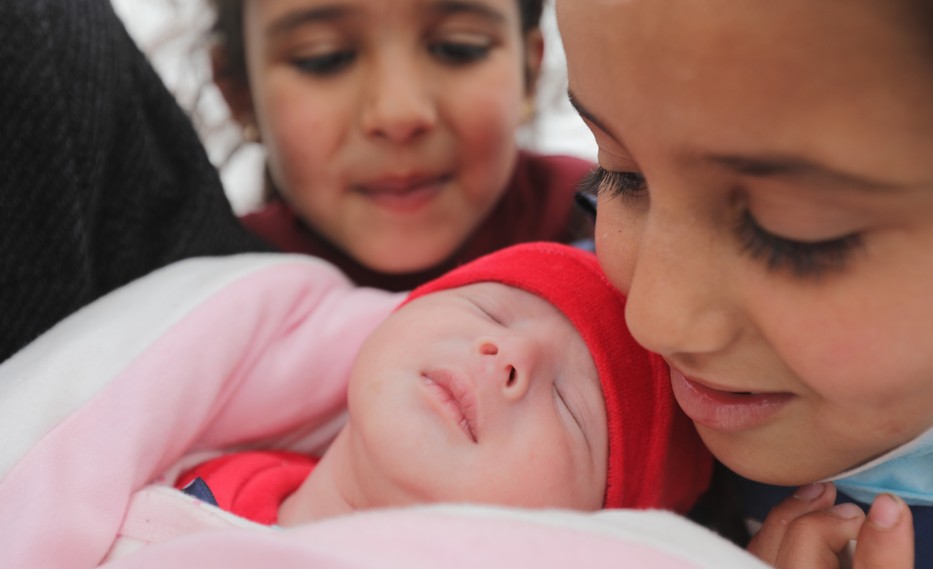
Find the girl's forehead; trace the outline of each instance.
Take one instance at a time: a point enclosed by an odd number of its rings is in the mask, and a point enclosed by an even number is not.
[[[558,13],[562,29],[573,43],[588,36],[590,43],[609,44],[628,47],[625,54],[616,51],[614,59],[626,54],[633,57],[649,53],[667,58],[682,57],[689,51],[698,55],[717,55],[722,63],[728,63],[728,55],[737,58],[766,55],[774,58],[835,56],[857,52],[878,52],[876,58],[889,59],[893,52],[900,57],[909,52],[928,61],[933,54],[933,20],[921,23],[916,20],[919,10],[910,8],[920,3],[914,0],[855,0],[851,2],[813,2],[809,0],[785,0],[781,2],[735,2],[731,0],[558,0]],[[849,66],[851,58],[839,58],[835,62],[837,66]]]
[[[779,2],[735,2],[731,0],[558,0],[558,9],[563,36],[572,43],[586,42],[594,52],[603,49],[609,58],[603,62],[608,67],[618,60],[640,62],[642,68],[681,74],[685,80],[688,73],[679,61],[690,63],[711,62],[727,69],[734,62],[795,64],[802,69],[804,62],[833,76],[866,67],[933,65],[933,17],[918,20],[924,11],[933,13],[933,8],[920,9],[925,3],[918,0],[854,0],[850,2],[813,2],[809,0],[783,0]],[[770,69],[760,68],[758,74],[765,75]]]
[[[305,33],[311,30],[325,31],[330,30],[364,35],[381,34],[387,30],[399,30],[425,34],[440,26],[463,27],[466,31],[477,29],[519,33],[522,29],[523,17],[517,0],[393,0],[389,2],[382,0],[245,0],[244,17],[248,36],[255,37],[259,34],[269,38],[284,38]]]
[[[731,154],[739,150],[768,153],[810,152],[809,147],[831,155],[811,157],[829,163],[845,162],[856,151],[850,147],[871,137],[882,137],[901,151],[856,158],[876,160],[880,164],[920,165],[914,154],[932,151],[933,112],[933,79],[929,32],[917,27],[911,13],[912,2],[863,0],[844,3],[789,0],[778,2],[733,2],[729,0],[558,0],[558,14],[569,62],[570,87],[579,102],[599,117],[614,137],[630,144],[636,133],[682,145],[687,152],[694,149]],[[636,147],[619,150],[636,155]],[[761,140],[762,148],[748,148]]]

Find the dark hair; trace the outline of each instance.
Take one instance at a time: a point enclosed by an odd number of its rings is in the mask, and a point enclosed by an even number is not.
[[[210,0],[210,4],[215,11],[216,16],[213,32],[224,47],[226,59],[222,72],[229,77],[246,77],[245,50],[243,32],[243,18],[244,0]],[[539,27],[545,0],[517,0],[520,12],[522,31],[526,33]]]

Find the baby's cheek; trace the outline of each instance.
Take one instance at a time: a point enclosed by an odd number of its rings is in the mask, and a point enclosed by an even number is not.
[[[548,487],[542,491],[549,492],[558,499],[555,505],[578,509],[597,509],[601,506],[605,490],[605,467],[593,459],[585,442],[565,428],[553,434],[551,446],[552,452],[540,458],[540,468],[549,468],[549,475],[541,484]],[[561,441],[557,445],[554,441]]]

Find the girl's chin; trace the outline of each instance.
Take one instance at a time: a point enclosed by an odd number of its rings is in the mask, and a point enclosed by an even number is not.
[[[456,246],[446,247],[424,247],[427,239],[420,237],[416,240],[388,240],[378,243],[374,243],[372,247],[358,246],[347,249],[349,253],[357,262],[374,271],[387,274],[402,275],[421,272],[433,269],[449,258],[456,249]],[[399,251],[405,251],[406,255],[399,255]],[[436,238],[435,243],[441,240]]]
[[[790,458],[796,454],[810,457],[810,453],[803,452],[799,449],[790,449],[782,445],[762,440],[755,436],[728,434],[709,430],[700,425],[696,425],[699,435],[716,459],[733,472],[746,479],[769,485],[794,487],[808,484],[831,477],[845,470],[843,466],[819,464],[810,459],[797,461]],[[830,456],[826,451],[823,455]]]

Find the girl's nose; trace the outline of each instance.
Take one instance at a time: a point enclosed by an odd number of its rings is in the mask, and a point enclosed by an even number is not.
[[[481,339],[478,343],[478,349],[480,356],[484,358],[483,367],[491,383],[507,400],[516,401],[521,400],[529,391],[535,374],[541,369],[540,351],[532,339],[515,335],[510,337],[490,338]]]
[[[691,231],[675,229],[667,225],[654,225],[649,221],[644,224],[636,246],[629,250],[627,271],[629,284],[626,311],[626,321],[634,338],[647,349],[665,356],[709,354],[724,350],[737,339],[741,331],[739,315],[730,299],[730,282],[726,272],[716,263],[717,253],[707,249],[705,243],[713,243],[710,239]]]
[[[437,123],[437,111],[427,71],[421,69],[413,57],[400,55],[385,54],[370,70],[371,76],[366,88],[364,109],[361,117],[362,127],[367,137],[403,144],[417,140],[432,129]]]

